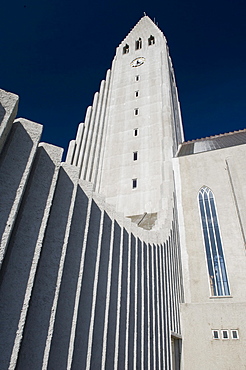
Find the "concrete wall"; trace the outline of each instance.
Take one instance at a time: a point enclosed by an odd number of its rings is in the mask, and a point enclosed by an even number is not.
[[[0,355],[1,369],[113,369],[146,367],[160,369],[171,369],[171,348],[170,341],[171,331],[180,336],[179,304],[183,299],[183,292],[177,218],[176,211],[172,211],[171,227],[168,233],[147,231],[138,228],[106,202],[104,198],[93,191],[93,184],[81,180],[80,167],[61,162],[62,149],[44,143],[38,144],[42,129],[41,125],[20,118],[13,123],[0,158],[1,182],[0,202],[2,242],[1,247],[2,263],[0,273]]]
[[[18,99],[15,95],[0,91],[0,332],[0,357],[1,369],[143,369],[179,369],[179,358],[181,331],[183,340],[182,369],[244,369],[246,361],[245,354],[246,248],[246,196],[245,145],[237,146],[173,158],[176,148],[183,138],[176,87],[171,62],[163,34],[148,17],[143,17],[117,49],[113,64],[87,112],[85,122],[79,125],[76,140],[70,142],[66,163],[61,163],[62,149],[43,143],[39,144],[42,128],[39,124],[23,119],[14,120]],[[211,295],[197,196],[198,192],[205,185],[214,192],[231,294],[217,297]],[[139,220],[148,212],[148,219],[158,217],[151,231],[140,229],[124,216]],[[230,337],[226,340],[212,338],[212,330],[228,330]],[[131,62],[137,57],[145,58],[144,63],[137,67],[132,67]],[[143,45],[140,50],[135,50],[135,42],[141,36]],[[239,339],[231,339],[230,330],[238,330]],[[138,178],[138,188],[132,189],[132,178]],[[155,44],[148,45],[149,35],[155,36]],[[135,162],[132,157],[135,150],[140,158]],[[127,43],[130,48],[129,53],[122,54]],[[132,135],[135,128],[139,129],[138,136]],[[140,114],[133,115],[137,107]]]
[[[182,258],[185,293],[185,305],[181,306],[182,316],[182,328],[184,345],[183,350],[183,369],[230,369],[236,367],[243,370],[246,362],[245,349],[245,328],[246,324],[245,315],[241,313],[245,310],[246,294],[245,290],[246,278],[245,271],[246,267],[245,246],[245,204],[246,200],[245,183],[245,165],[246,145],[241,145],[197,154],[189,155],[174,159],[175,177],[177,186],[178,204],[182,251]],[[209,187],[213,192],[215,199],[220,230],[231,295],[214,297],[211,292],[202,230],[197,197],[200,189],[204,185]],[[212,339],[212,329],[238,329],[240,334],[239,340],[217,341]],[[194,352],[199,359],[199,363],[194,363]]]

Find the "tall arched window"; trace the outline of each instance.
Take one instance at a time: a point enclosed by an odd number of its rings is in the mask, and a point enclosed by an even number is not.
[[[140,37],[135,43],[135,49],[137,50],[142,48],[142,40]]]
[[[211,291],[211,295],[216,296],[221,296],[230,295],[230,293],[227,275],[224,257],[222,244],[218,222],[216,207],[213,193],[208,187],[204,186],[200,189],[198,196],[200,213],[202,225],[204,243],[205,247],[207,262],[208,271],[210,283]]]
[[[155,39],[153,35],[149,35],[151,36],[148,38],[148,44],[149,46],[155,44]]]
[[[125,54],[129,53],[129,46],[127,43],[123,48],[123,54]]]

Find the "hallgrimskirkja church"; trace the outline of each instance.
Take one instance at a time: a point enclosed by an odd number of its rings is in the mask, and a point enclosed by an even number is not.
[[[88,108],[83,122],[79,124],[75,140],[70,141],[66,161],[62,162],[63,149],[40,141],[42,125],[23,118],[17,118],[18,96],[0,89],[0,354],[0,370],[8,370],[180,370],[242,370],[246,368],[246,129],[186,142],[184,140],[175,76],[165,37],[162,32],[148,16],[143,16],[118,47],[112,64]]]

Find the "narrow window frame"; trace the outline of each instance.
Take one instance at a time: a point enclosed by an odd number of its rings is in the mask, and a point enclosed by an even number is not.
[[[138,151],[134,151],[133,154],[133,161],[137,161],[138,159]]]
[[[202,231],[207,265],[208,276],[211,295],[212,297],[223,296],[230,296],[230,290],[224,251],[220,230],[214,194],[211,189],[204,185],[198,192],[198,204]]]
[[[133,178],[132,181],[132,188],[133,190],[137,188],[138,186],[138,179],[137,178]]]
[[[136,137],[139,135],[139,129],[138,128],[134,128],[133,131],[133,136]]]
[[[234,340],[239,340],[239,334],[238,329],[231,329],[230,331],[231,335],[231,339]],[[233,333],[236,333],[236,337],[234,337]]]
[[[135,78],[136,83],[137,82],[140,81],[140,75],[136,75]]]
[[[135,41],[135,50],[139,50],[142,49],[142,38],[140,37],[139,36],[138,40]]]
[[[130,49],[128,44],[125,44],[125,46],[123,46],[123,52],[122,50],[123,55],[128,54],[129,53],[129,49]]]
[[[139,96],[139,90],[136,90],[135,93],[135,98],[138,98]]]
[[[215,340],[220,340],[220,331],[217,329],[212,329],[212,338]]]
[[[148,46],[154,45],[155,43],[155,37],[153,35],[149,35],[151,36],[148,38]]]
[[[139,108],[134,108],[134,116],[138,116],[139,114]]]
[[[224,340],[229,340],[230,339],[229,334],[229,330],[227,329],[221,329],[221,339]]]

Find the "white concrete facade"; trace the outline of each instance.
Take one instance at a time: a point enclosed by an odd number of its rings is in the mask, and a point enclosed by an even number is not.
[[[91,158],[94,158],[95,148],[103,144],[98,172],[93,181],[96,191],[104,195],[107,201],[115,206],[117,211],[123,212],[125,216],[131,216],[157,213],[157,225],[163,228],[163,222],[158,225],[160,217],[169,220],[173,205],[171,201],[173,190],[171,159],[173,155],[173,148],[183,141],[183,135],[180,117],[177,95],[172,91],[176,89],[173,71],[165,37],[155,24],[147,17],[143,17],[117,48],[110,73],[110,82],[106,77],[106,84],[102,82],[103,87],[95,96],[92,108],[90,123],[85,123],[85,129],[89,132],[84,136],[91,154]],[[67,161],[75,164],[78,156],[84,151],[83,146],[79,147],[79,138],[77,137],[76,151],[72,154],[73,142],[70,148]],[[105,128],[99,132],[96,121],[100,121],[99,116]],[[81,177],[87,180],[93,180],[84,173],[82,168]],[[141,38],[141,46],[136,51],[136,43]],[[97,142],[95,146],[95,137],[103,135],[100,141],[97,137]],[[87,171],[88,172],[93,164],[89,161]],[[132,188],[134,178],[136,182],[136,188]],[[168,193],[164,200],[162,196],[163,192]],[[77,133],[81,136],[81,128]],[[127,45],[128,52],[124,52]],[[95,161],[99,160],[96,155]]]
[[[178,199],[178,206],[182,251],[185,303],[181,305],[181,314],[183,345],[183,369],[231,369],[235,367],[244,370],[246,362],[245,346],[246,342],[246,321],[243,313],[246,308],[246,295],[245,286],[246,282],[245,229],[245,210],[246,194],[245,181],[246,169],[244,160],[246,153],[246,144],[184,156],[174,159]],[[230,295],[215,296],[211,293],[207,263],[198,204],[198,192],[204,185],[210,188],[213,192],[215,199],[224,255],[230,290]],[[212,338],[212,330],[219,330],[220,339],[216,340]],[[229,339],[221,338],[221,330],[229,330]],[[230,330],[238,330],[239,339],[232,339]],[[194,352],[200,362],[194,362]]]
[[[1,369],[68,369],[78,370],[82,369],[215,370],[246,369],[246,321],[245,317],[246,301],[246,228],[246,170],[245,166],[246,144],[246,130],[188,142],[184,142],[175,78],[164,35],[146,15],[137,24],[118,47],[112,65],[86,113],[85,121],[79,125],[75,140],[70,141],[66,162],[61,163],[62,149],[40,142],[42,126],[25,119],[14,120],[17,111],[18,97],[0,89],[0,359]]]

